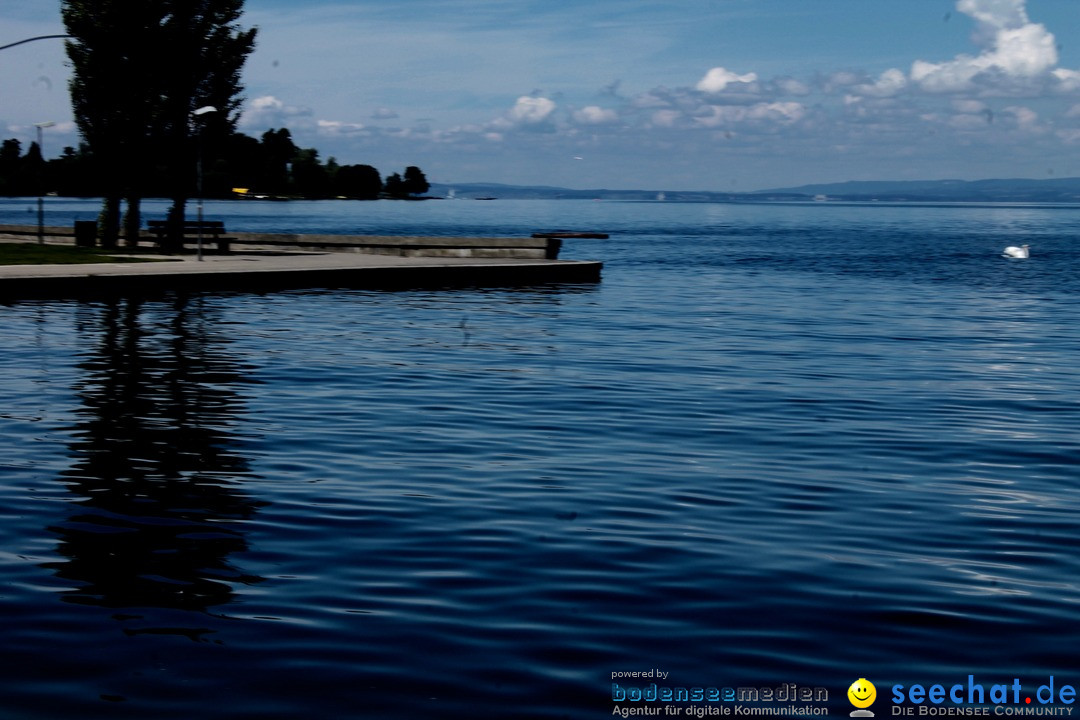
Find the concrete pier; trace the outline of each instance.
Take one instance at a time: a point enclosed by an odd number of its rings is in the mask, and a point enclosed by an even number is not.
[[[303,288],[360,288],[385,289],[481,286],[485,287],[518,286],[557,283],[594,283],[600,280],[602,262],[570,261],[531,257],[486,255],[474,251],[514,250],[496,247],[490,238],[403,238],[388,244],[379,238],[370,245],[383,245],[382,252],[366,252],[343,243],[332,251],[274,249],[267,242],[235,242],[236,251],[223,254],[205,253],[201,262],[192,254],[161,256],[140,250],[138,255],[163,261],[138,263],[102,263],[82,265],[0,265],[0,301],[9,302],[26,298],[86,297],[133,294],[157,294],[170,291],[266,291]],[[279,247],[325,247],[332,236],[296,236],[285,237]],[[28,242],[28,238],[0,230],[0,242]],[[74,238],[50,235],[49,243],[71,244]],[[535,239],[531,242],[518,249],[538,250]],[[237,233],[231,236],[253,240],[249,234]],[[127,254],[125,248],[117,248],[115,255]],[[424,255],[425,246],[436,254]]]
[[[226,232],[231,248],[238,251],[257,249],[312,250],[366,254],[395,255],[405,257],[463,257],[478,258],[557,259],[563,243],[561,238],[547,235],[532,237],[451,237],[270,233]],[[22,239],[26,241],[36,241],[38,233],[37,225],[0,225],[0,239]],[[43,229],[45,238],[51,242],[74,242],[73,227],[48,226]],[[157,236],[144,230],[140,237],[140,246],[155,247]],[[205,248],[213,247],[214,242],[208,235],[205,240]],[[189,237],[186,244],[190,246],[194,244],[194,239]]]

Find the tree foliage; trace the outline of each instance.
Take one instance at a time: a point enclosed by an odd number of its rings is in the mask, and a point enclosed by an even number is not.
[[[336,196],[361,199],[376,199],[382,190],[383,184],[377,169],[369,165],[346,165],[340,167],[337,172],[335,178],[334,192]]]
[[[105,195],[103,236],[107,240],[116,237],[120,198],[136,202],[143,196],[145,179],[158,169],[148,165],[152,157],[172,180],[173,209],[181,217],[193,184],[196,131],[207,145],[222,144],[234,132],[241,100],[241,69],[254,44],[256,29],[243,30],[238,24],[244,0],[62,0],[61,13],[69,37],[66,46],[73,72],[70,88],[76,122],[91,154],[100,160],[98,167],[101,194]],[[196,119],[192,114],[196,108],[212,104],[219,111]]]
[[[15,139],[7,139],[0,146],[0,195],[13,195],[22,194],[23,188],[27,186],[22,171],[22,152],[20,140]]]
[[[405,198],[425,193],[431,188],[424,174],[417,166],[406,167],[404,174],[394,173],[387,178],[385,188],[379,171],[369,164],[341,165],[332,157],[322,162],[316,149],[297,147],[288,129],[269,129],[259,139],[234,132],[204,151],[204,198],[236,198],[235,188],[245,188],[249,197],[307,198],[320,199],[333,197],[369,200],[383,196]],[[101,173],[108,163],[98,161],[99,156],[87,142],[76,148],[66,147],[59,158],[44,161],[35,142],[24,154],[20,140],[12,138],[0,143],[0,195],[30,196],[51,192],[66,196],[100,197],[105,189]],[[173,183],[168,158],[149,150],[147,156],[141,159],[140,197],[172,197]]]
[[[289,185],[289,165],[300,149],[295,145],[288,129],[283,128],[279,130],[271,129],[263,134],[261,141],[263,182],[260,189],[267,193],[276,195],[288,193]]]
[[[405,169],[404,176],[394,173],[387,178],[385,186],[385,192],[392,197],[404,198],[425,193],[429,190],[430,186],[423,172],[416,166],[409,166]]]
[[[406,193],[410,195],[420,195],[425,193],[431,188],[423,172],[416,166],[408,166],[405,170],[403,181],[403,187]]]
[[[405,197],[406,193],[404,189],[404,182],[400,174],[393,173],[386,178],[384,189],[385,193],[391,197],[400,198]]]

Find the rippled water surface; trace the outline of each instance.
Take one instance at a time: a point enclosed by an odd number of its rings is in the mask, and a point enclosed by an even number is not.
[[[1074,628],[1080,619],[1077,456],[1080,449],[1080,209],[1027,207],[755,206],[557,201],[209,204],[207,212],[236,230],[515,235],[555,228],[606,230],[611,239],[568,241],[563,256],[605,261],[600,285],[409,292],[319,291],[20,303],[0,308],[4,342],[0,365],[0,617],[2,718],[600,718],[612,715],[612,673],[660,668],[682,686],[825,686],[833,715],[847,715],[846,687],[857,677],[874,678],[881,700],[893,683],[1028,680],[1080,681]],[[57,222],[94,216],[93,204],[56,200],[48,208]],[[24,202],[0,201],[0,222],[23,222]],[[1030,261],[1003,260],[1003,246],[1030,243]]]

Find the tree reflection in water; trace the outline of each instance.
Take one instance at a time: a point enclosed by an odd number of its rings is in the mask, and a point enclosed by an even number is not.
[[[143,619],[150,608],[201,611],[230,602],[235,584],[261,581],[231,565],[229,556],[247,548],[242,526],[263,504],[246,494],[242,481],[251,478],[248,461],[242,454],[238,426],[244,406],[237,389],[249,380],[247,370],[229,355],[218,317],[198,299],[179,298],[171,303],[146,303],[129,299],[81,307],[77,323],[87,346],[77,390],[81,403],[70,449],[75,464],[60,477],[75,497],[69,517],[50,529],[59,536],[58,553],[66,559],[47,566],[75,587],[64,596],[68,602],[133,610],[115,617],[126,621]],[[195,638],[206,631],[187,627],[127,627],[128,634],[173,632]]]

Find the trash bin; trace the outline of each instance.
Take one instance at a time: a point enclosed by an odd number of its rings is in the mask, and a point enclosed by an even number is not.
[[[75,221],[74,225],[75,243],[77,247],[94,247],[96,243],[97,225],[96,221]]]

